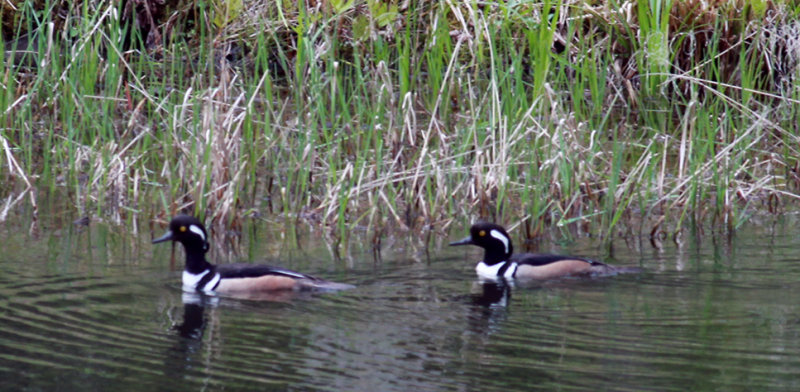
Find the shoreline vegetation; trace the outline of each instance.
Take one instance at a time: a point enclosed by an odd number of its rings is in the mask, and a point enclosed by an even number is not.
[[[530,240],[552,231],[589,233],[607,238],[622,235],[670,236],[692,227],[732,232],[755,214],[795,211],[800,197],[800,82],[800,4],[787,1],[544,1],[524,2],[329,0],[290,2],[223,0],[165,2],[131,1],[11,1],[0,4],[5,52],[0,67],[1,222],[11,209],[28,204],[35,215],[41,199],[58,199],[76,214],[123,224],[144,217],[165,222],[174,214],[194,211],[213,227],[236,227],[246,217],[300,220],[345,232],[361,226],[378,238],[389,230],[446,231],[451,224],[486,219],[517,227]]]

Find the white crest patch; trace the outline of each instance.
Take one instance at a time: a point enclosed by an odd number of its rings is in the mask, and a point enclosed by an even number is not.
[[[204,234],[202,229],[196,225],[190,225],[189,228],[190,231],[200,236],[203,241],[206,241],[205,234]]]
[[[497,230],[491,230],[490,233],[491,236],[499,240],[504,244],[505,248],[505,252],[508,253],[509,251],[509,238]]]

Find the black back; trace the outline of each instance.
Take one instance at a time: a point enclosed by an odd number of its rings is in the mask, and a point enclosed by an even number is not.
[[[541,266],[565,260],[578,260],[586,262],[592,265],[604,265],[603,263],[579,257],[567,256],[563,255],[545,254],[522,253],[520,254],[515,254],[511,256],[510,260],[519,264],[524,265]]]
[[[274,266],[259,264],[237,263],[216,265],[216,271],[223,278],[252,278],[270,275],[284,276],[299,279],[305,279],[319,281],[320,279],[312,276]]]

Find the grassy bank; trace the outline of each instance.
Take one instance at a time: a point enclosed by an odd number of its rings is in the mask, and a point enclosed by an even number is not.
[[[2,193],[7,210],[23,203],[36,204],[45,194],[66,195],[77,215],[122,222],[143,216],[167,218],[179,211],[194,211],[219,225],[230,225],[247,216],[294,218],[345,230],[363,225],[379,235],[389,228],[438,229],[480,218],[521,225],[526,236],[535,237],[553,228],[604,235],[676,233],[689,225],[734,229],[755,213],[795,209],[800,179],[798,124],[800,24],[795,7],[781,2],[625,2],[549,1],[539,2],[367,1],[247,2],[219,0],[167,6],[154,2],[81,1],[71,6],[46,2],[3,8],[5,54],[0,69],[0,136],[3,150]]]

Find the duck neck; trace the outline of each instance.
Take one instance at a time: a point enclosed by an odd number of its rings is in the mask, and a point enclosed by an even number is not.
[[[487,265],[491,266],[499,263],[507,261],[511,258],[511,254],[509,253],[498,252],[487,250],[484,255],[483,262]]]
[[[201,249],[191,249],[191,250],[186,247],[184,247],[186,255],[185,270],[193,274],[197,274],[209,269],[214,266],[208,262],[205,258],[205,251]]]

